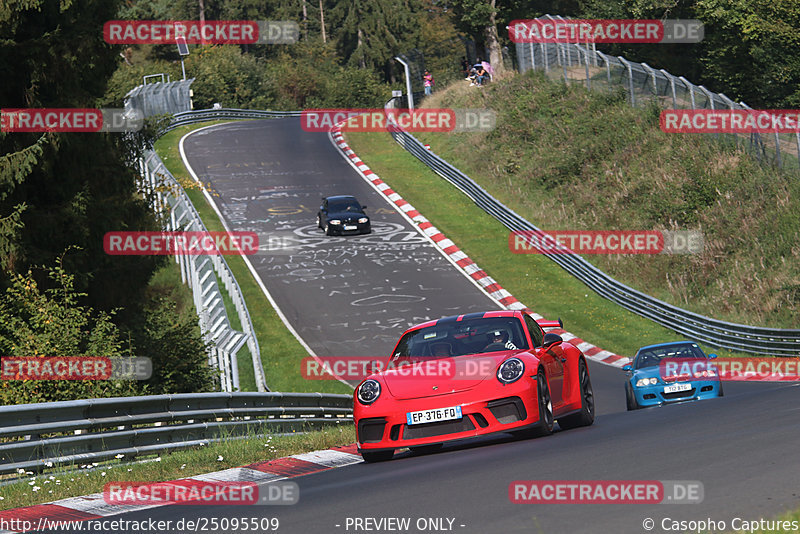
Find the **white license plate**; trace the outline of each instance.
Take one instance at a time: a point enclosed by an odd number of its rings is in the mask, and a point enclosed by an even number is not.
[[[675,384],[664,387],[664,393],[673,393],[690,390],[692,388],[691,384],[684,383],[680,384]]]
[[[346,230],[356,230],[359,228],[355,225],[345,225],[344,228]]]
[[[420,411],[407,413],[407,425],[421,424],[449,420],[462,419],[462,413],[461,406],[451,407]]]

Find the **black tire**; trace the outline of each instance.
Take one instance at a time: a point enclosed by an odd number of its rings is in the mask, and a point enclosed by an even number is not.
[[[553,433],[555,421],[554,418],[549,388],[544,372],[540,369],[537,375],[537,393],[539,408],[540,424],[536,427],[535,432],[538,436],[546,436]]]
[[[393,449],[388,451],[374,451],[370,452],[366,451],[362,451],[361,454],[364,461],[368,463],[372,463],[386,461],[391,460],[394,453]]]
[[[327,236],[333,236],[333,230],[331,226],[327,222],[324,229]]]
[[[428,454],[436,452],[442,449],[443,445],[442,443],[437,443],[439,444],[421,445],[422,446],[409,447],[410,451],[414,454]]]
[[[593,423],[595,415],[595,406],[590,376],[584,360],[582,358],[579,362],[578,376],[581,399],[581,411],[558,419],[559,426],[564,430],[583,426],[588,426]]]
[[[317,218],[317,227],[324,230],[321,219],[320,215],[318,213]]]
[[[633,392],[626,386],[626,398],[627,410],[630,411],[636,410],[640,408]]]

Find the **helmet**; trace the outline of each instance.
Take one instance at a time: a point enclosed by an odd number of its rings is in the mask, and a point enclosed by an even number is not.
[[[509,338],[508,332],[504,329],[493,329],[487,333],[487,341],[490,343],[506,343]]]

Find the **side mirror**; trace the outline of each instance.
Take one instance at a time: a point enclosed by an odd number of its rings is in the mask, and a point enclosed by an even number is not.
[[[718,358],[718,355],[714,353],[711,353],[708,355],[709,359],[714,359]]]
[[[627,372],[631,372],[632,370],[632,366],[631,364],[627,364],[622,367],[623,372],[624,371]]]
[[[543,348],[547,349],[556,344],[563,342],[563,339],[558,334],[552,333],[548,333],[544,335],[543,342]]]

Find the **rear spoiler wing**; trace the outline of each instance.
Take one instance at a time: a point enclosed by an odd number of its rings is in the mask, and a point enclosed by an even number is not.
[[[545,328],[563,328],[563,323],[560,317],[558,320],[552,320],[540,319],[536,320],[537,324],[544,329]]]

